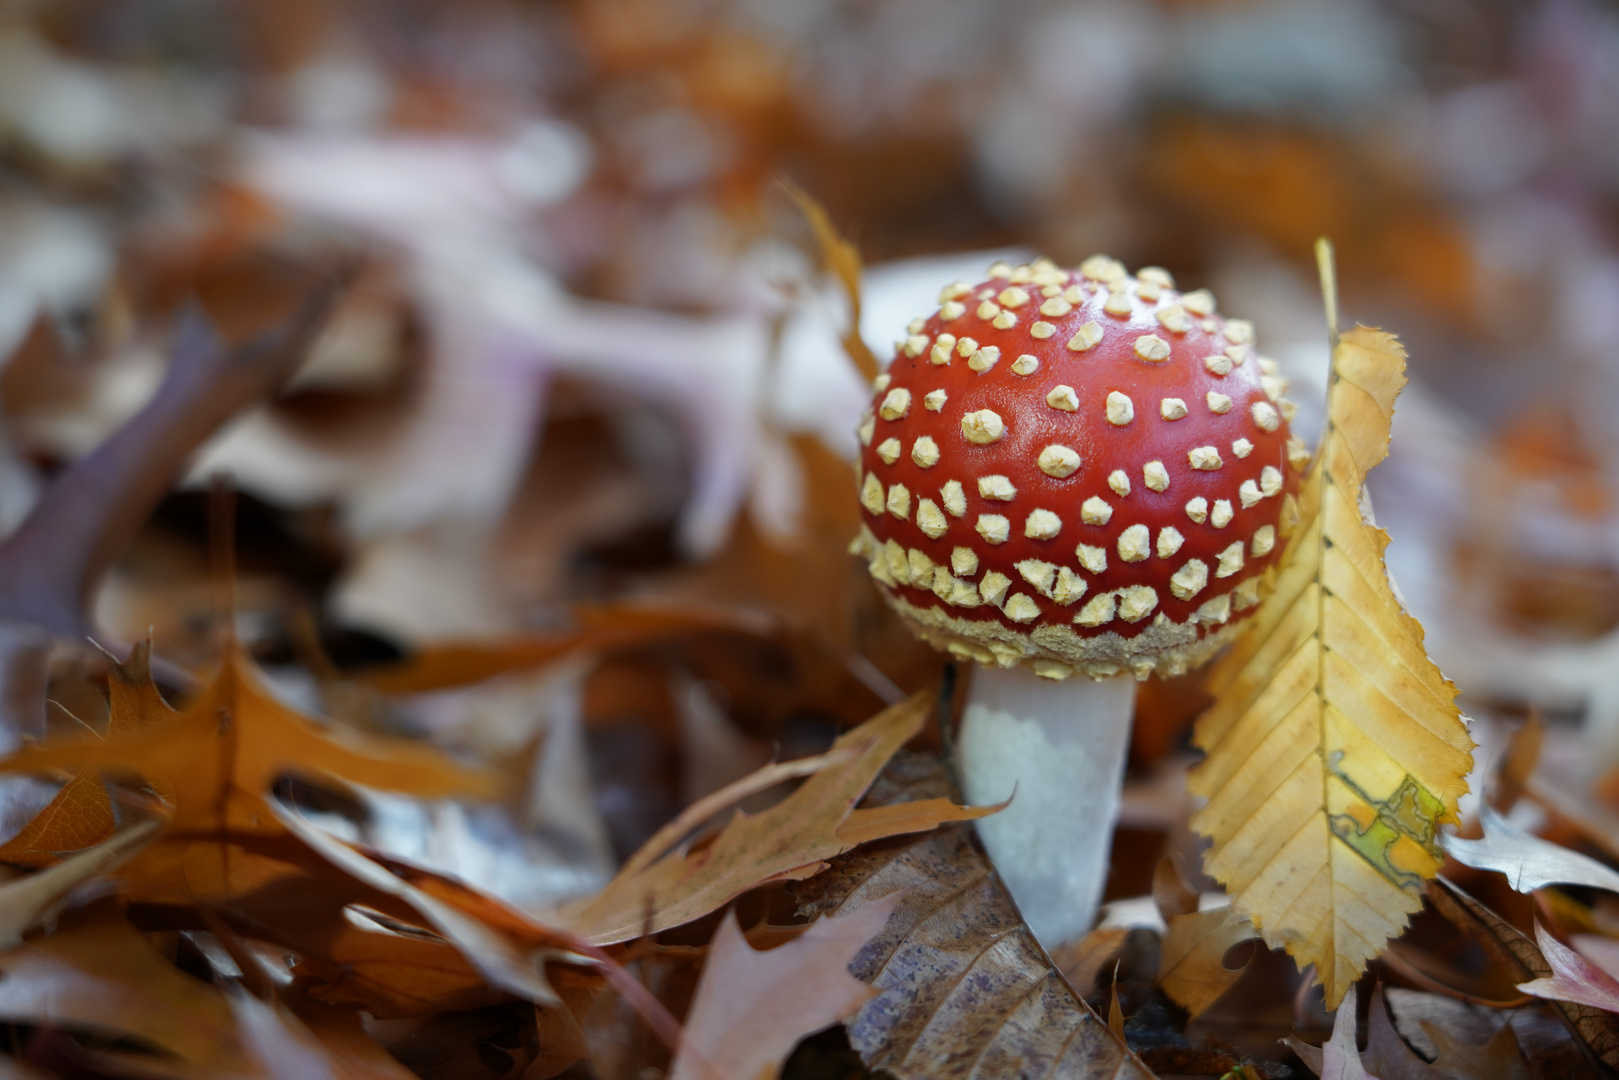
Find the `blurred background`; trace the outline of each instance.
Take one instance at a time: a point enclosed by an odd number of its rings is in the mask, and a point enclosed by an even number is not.
[[[1395,577],[1479,725],[1482,761],[1530,708],[1556,721],[1544,766],[1599,787],[1619,762],[1619,82],[1619,15],[1582,0],[1174,0],[1088,3],[1033,0],[345,0],[8,0],[0,14],[0,529],[14,528],[52,474],[96,446],[156,390],[180,313],[195,306],[231,342],[270,327],[337,265],[355,278],[291,386],[213,439],[97,593],[94,615],[110,642],[156,637],[159,652],[186,666],[208,660],[207,482],[221,472],[235,478],[241,634],[291,697],[490,755],[539,755],[521,842],[553,845],[552,879],[501,862],[504,840],[464,844],[466,824],[399,827],[390,842],[521,899],[577,896],[678,806],[770,757],[823,746],[832,731],[937,677],[940,661],[896,632],[844,545],[855,529],[851,435],[868,393],[837,343],[849,312],[782,180],[818,199],[867,261],[862,334],[881,358],[944,284],[1012,251],[1074,263],[1095,252],[1165,268],[1259,326],[1259,343],[1294,381],[1305,436],[1319,426],[1327,347],[1311,245],[1323,233],[1337,243],[1344,317],[1395,330],[1410,348],[1412,384],[1400,400],[1392,459],[1372,479]],[[769,632],[714,631],[459,691],[379,704],[337,696],[331,676],[450,642],[507,641],[567,624],[577,604],[717,607],[770,620]],[[1181,805],[1152,784],[1154,763],[1174,762],[1201,691],[1172,683],[1143,697],[1132,824],[1170,832]]]

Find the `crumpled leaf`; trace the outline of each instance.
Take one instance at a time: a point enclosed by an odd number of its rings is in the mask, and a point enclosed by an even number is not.
[[[800,1039],[856,1013],[877,992],[849,974],[848,965],[858,951],[883,928],[900,897],[896,894],[842,916],[820,919],[793,941],[765,951],[754,951],[743,936],[733,911],[726,914],[712,940],[693,1002],[685,1021],[681,1045],[669,1072],[671,1080],[752,1080],[775,1076]]]
[[[1441,836],[1441,844],[1447,854],[1467,867],[1504,873],[1514,891],[1526,893],[1553,884],[1583,885],[1619,893],[1619,872],[1592,858],[1536,836],[1513,825],[1485,801],[1480,801],[1479,818],[1484,830],[1483,839],[1471,840],[1453,835]]]
[[[173,804],[173,818],[164,835],[123,870],[124,892],[136,900],[179,902],[243,893],[282,871],[239,848],[285,833],[270,803],[272,785],[286,772],[333,776],[359,784],[435,797],[457,793],[493,794],[497,787],[489,774],[459,766],[431,746],[327,730],[278,701],[264,688],[246,656],[234,652],[188,707],[165,722],[120,724],[103,739],[91,733],[29,746],[0,762],[0,771],[31,772],[79,768],[139,772]],[[133,694],[131,701],[156,708],[152,695]]]
[[[1320,1047],[1313,1047],[1292,1036],[1285,1040],[1305,1064],[1323,1080],[1389,1080],[1368,1074],[1362,1064],[1356,1041],[1357,1018],[1355,989],[1352,983],[1345,993],[1338,1008],[1331,1037]]]
[[[1428,897],[1434,909],[1459,928],[1476,938],[1495,959],[1527,981],[1551,979],[1556,972],[1536,944],[1486,906],[1441,876],[1428,884]],[[1596,1062],[1599,1070],[1619,1069],[1619,1015],[1582,1002],[1551,999],[1565,1025],[1586,1054]]]
[[[902,895],[884,930],[857,955],[850,972],[883,992],[848,1022],[849,1041],[868,1067],[907,1080],[927,1080],[959,1072],[970,1061],[972,1076],[1028,1075],[1055,1080],[1149,1080],[1152,1074],[1057,971],[1023,922],[969,826],[952,823],[920,837],[901,837],[869,844],[834,859],[828,871],[792,887],[804,914],[842,914],[897,893]],[[874,806],[901,799],[956,798],[955,786],[942,762],[928,755],[906,754],[894,759],[862,806]]]
[[[1259,936],[1248,919],[1227,907],[1197,911],[1198,895],[1185,884],[1171,859],[1161,860],[1154,877],[1154,894],[1168,927],[1160,946],[1159,986],[1194,1018],[1206,1010],[1239,980],[1248,965],[1233,969],[1225,967],[1224,955],[1232,946]]]
[[[1551,975],[1516,985],[1520,991],[1543,998],[1587,1005],[1613,1013],[1619,1013],[1619,980],[1555,938],[1537,921],[1535,929],[1539,950],[1551,969]]]
[[[1424,652],[1422,629],[1399,602],[1382,562],[1388,536],[1371,523],[1363,491],[1366,472],[1386,456],[1394,400],[1404,383],[1404,350],[1391,334],[1359,326],[1334,341],[1327,424],[1321,449],[1301,490],[1300,515],[1272,595],[1210,676],[1218,700],[1196,723],[1195,742],[1208,756],[1191,774],[1189,790],[1210,800],[1193,819],[1193,828],[1214,841],[1204,860],[1207,871],[1228,888],[1235,910],[1250,917],[1268,945],[1287,949],[1301,969],[1313,963],[1331,1008],[1420,905],[1423,885],[1443,861],[1436,834],[1441,821],[1455,821],[1473,746],[1453,699],[1457,693]]]
[[[797,790],[775,806],[754,816],[740,814],[708,843],[666,854],[674,838],[665,829],[627,862],[623,871],[598,895],[567,916],[568,927],[596,944],[610,944],[676,926],[715,911],[742,893],[767,882],[802,879],[825,868],[827,860],[859,844],[884,837],[933,829],[942,823],[978,818],[997,809],[963,807],[941,797],[860,809],[854,807],[893,754],[919,731],[936,702],[933,694],[918,694],[838,738],[828,759],[854,751],[856,755],[811,775]]]

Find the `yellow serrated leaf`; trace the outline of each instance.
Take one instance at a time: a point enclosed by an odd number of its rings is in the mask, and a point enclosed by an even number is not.
[[[1331,1009],[1422,903],[1424,883],[1440,866],[1437,827],[1455,819],[1474,745],[1453,701],[1457,691],[1425,654],[1422,626],[1404,609],[1389,580],[1382,556],[1389,537],[1371,521],[1363,487],[1366,473],[1386,456],[1395,399],[1404,384],[1405,351],[1391,333],[1359,326],[1335,340],[1323,443],[1300,493],[1301,522],[1291,538],[1273,594],[1210,676],[1217,701],[1198,721],[1194,739],[1208,756],[1192,773],[1191,789],[1209,800],[1192,824],[1213,842],[1204,863],[1271,947],[1284,947],[1302,968],[1314,964]]]

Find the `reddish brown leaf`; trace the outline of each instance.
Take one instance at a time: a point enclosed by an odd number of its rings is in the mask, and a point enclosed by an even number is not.
[[[954,823],[924,835],[877,842],[836,858],[827,872],[792,887],[806,914],[844,913],[897,893],[901,899],[883,931],[859,953],[850,971],[883,992],[848,1022],[850,1041],[870,1069],[883,1069],[904,1080],[952,1075],[1048,1077],[1052,1080],[1093,1080],[1100,1077],[1146,1080],[1152,1075],[1062,977],[1030,934],[968,826]],[[893,762],[862,805],[871,806],[904,799],[954,798],[955,789],[942,763],[930,757],[906,754]]]

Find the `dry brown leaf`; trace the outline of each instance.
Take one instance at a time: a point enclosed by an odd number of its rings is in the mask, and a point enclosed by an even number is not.
[[[173,805],[173,818],[165,834],[122,870],[123,890],[131,899],[176,903],[238,895],[262,887],[287,871],[286,853],[276,859],[252,848],[286,836],[270,804],[272,785],[285,773],[336,776],[347,781],[431,797],[458,793],[493,794],[496,789],[491,775],[457,765],[434,748],[401,740],[388,740],[325,729],[276,700],[260,682],[249,659],[235,652],[185,710],[153,723],[117,723],[103,740],[92,733],[31,746],[0,762],[0,770],[14,772],[89,769],[138,773]],[[155,691],[115,683],[114,715],[126,708],[165,709]]]
[[[1357,1017],[1354,988],[1352,984],[1346,992],[1337,1013],[1330,1039],[1320,1047],[1313,1047],[1291,1036],[1286,1041],[1305,1064],[1323,1080],[1381,1080],[1366,1074],[1356,1044]]]
[[[940,798],[856,810],[856,804],[893,754],[920,730],[936,703],[933,694],[918,694],[838,738],[827,758],[843,760],[814,774],[779,804],[755,816],[739,815],[708,843],[664,854],[670,845],[666,832],[655,837],[600,894],[568,915],[569,928],[597,944],[610,944],[686,923],[716,910],[744,892],[772,881],[801,879],[824,869],[827,860],[859,844],[885,836],[929,830],[945,822],[981,817],[995,808],[968,808]]]
[[[91,878],[107,873],[137,852],[155,836],[161,827],[161,821],[152,820],[137,824],[52,866],[0,886],[0,948],[7,948],[21,940],[24,934],[49,916],[60,902],[73,890]]]
[[[839,280],[845,291],[850,307],[850,327],[839,337],[845,352],[867,381],[875,378],[879,369],[878,361],[860,335],[861,296],[860,289],[862,263],[856,246],[839,235],[825,209],[804,190],[793,184],[784,181],[784,187],[809,222],[827,266]]]
[[[171,1055],[203,1076],[262,1075],[243,1051],[229,1001],[217,989],[176,969],[109,904],[69,915],[57,932],[0,954],[0,1016],[9,1022],[105,1032],[134,1037]]]
[[[827,872],[792,887],[806,914],[844,913],[897,893],[902,897],[883,931],[855,958],[851,972],[883,993],[848,1022],[849,1040],[868,1067],[907,1080],[953,1075],[1045,1077],[1049,1080],[1149,1080],[1151,1073],[1060,975],[1025,926],[969,826],[949,825],[921,837],[880,841],[836,858]],[[929,756],[906,754],[893,761],[864,804],[911,799],[955,797],[954,785],[942,763]]]
[[[1480,902],[1443,878],[1436,878],[1427,886],[1427,895],[1434,908],[1452,923],[1478,940],[1493,957],[1525,981],[1553,977],[1554,970],[1531,940]],[[1619,1068],[1619,1016],[1588,1005],[1565,1001],[1552,1001],[1553,1006],[1576,1041],[1601,1073]]]
[[[1404,384],[1404,350],[1391,334],[1359,326],[1335,340],[1324,443],[1301,490],[1301,519],[1292,535],[1273,594],[1210,677],[1217,700],[1197,723],[1195,740],[1208,756],[1192,773],[1190,790],[1210,801],[1193,819],[1194,828],[1214,841],[1204,864],[1272,947],[1285,948],[1302,968],[1313,963],[1332,1007],[1421,904],[1423,882],[1439,869],[1438,825],[1455,817],[1473,746],[1454,702],[1456,691],[1425,654],[1422,628],[1401,605],[1387,576],[1382,554],[1389,538],[1371,522],[1364,496],[1365,474],[1386,455],[1394,400]]]
[[[1362,1061],[1378,1080],[1445,1080],[1444,1074],[1437,1071],[1415,1052],[1400,1036],[1389,1017],[1381,984],[1373,992],[1368,1015],[1368,1044]]]
[[[1155,869],[1153,884],[1155,902],[1168,927],[1160,946],[1160,963],[1157,978],[1160,987],[1193,1017],[1200,1015],[1240,979],[1247,965],[1232,970],[1224,965],[1224,956],[1232,946],[1259,936],[1248,919],[1226,908],[1198,911],[1199,895],[1184,882],[1174,858],[1164,857]]]
[[[670,1070],[671,1080],[759,1080],[775,1076],[800,1039],[855,1014],[876,992],[849,974],[848,965],[858,951],[882,929],[899,898],[896,894],[840,917],[822,918],[792,942],[764,951],[753,950],[743,936],[734,913],[729,911],[712,939],[693,1003],[686,1017],[680,1049]]]

